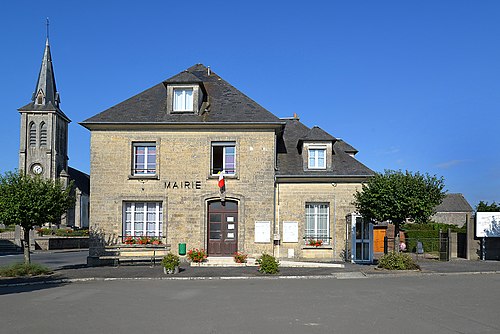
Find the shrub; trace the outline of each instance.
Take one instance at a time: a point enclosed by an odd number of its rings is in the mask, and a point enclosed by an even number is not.
[[[237,263],[246,263],[248,255],[244,253],[236,252],[233,255],[234,261]]]
[[[277,274],[279,271],[279,262],[275,257],[268,254],[264,253],[260,258],[256,260],[256,264],[258,265],[258,271],[262,273],[271,274]]]
[[[195,248],[190,250],[189,250],[187,254],[188,258],[190,261],[199,263],[204,261],[207,257],[206,251],[203,249],[199,249]]]
[[[31,276],[51,274],[51,270],[44,266],[38,264],[32,263],[28,264],[22,263],[18,263],[11,265],[0,268],[0,277],[10,277]]]
[[[409,254],[395,252],[391,252],[382,256],[379,260],[377,267],[392,270],[416,270],[421,268],[417,265]]]
[[[162,264],[165,268],[167,270],[174,271],[175,267],[178,267],[180,264],[180,257],[172,253],[168,253],[162,260]]]

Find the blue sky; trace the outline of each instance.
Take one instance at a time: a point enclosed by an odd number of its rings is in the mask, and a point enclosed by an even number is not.
[[[208,65],[223,78],[279,117],[286,117],[297,113],[307,126],[318,125],[336,137],[342,138],[359,150],[357,158],[375,171],[389,169],[418,171],[444,177],[448,192],[462,192],[473,207],[481,200],[500,202],[500,42],[500,1],[494,1],[202,1],[5,1],[0,5],[2,38],[0,96],[2,96],[4,121],[0,125],[0,137],[4,150],[0,164],[0,173],[17,168],[19,145],[19,116],[17,109],[29,102],[36,83],[46,38],[45,18],[50,17],[50,40],[57,85],[61,96],[61,108],[72,120],[69,130],[69,165],[89,173],[89,132],[78,123],[128,98],[197,63]]]

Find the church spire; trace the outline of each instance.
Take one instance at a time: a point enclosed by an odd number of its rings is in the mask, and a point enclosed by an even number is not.
[[[57,92],[53,68],[49,40],[47,34],[46,44],[39,75],[36,87],[32,99],[35,105],[42,105],[47,106],[51,104],[58,109],[60,100],[58,90]]]

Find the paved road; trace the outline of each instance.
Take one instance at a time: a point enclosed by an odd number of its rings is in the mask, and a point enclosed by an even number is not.
[[[82,265],[86,264],[88,253],[88,249],[83,250],[65,251],[56,251],[36,252],[31,254],[31,262],[36,263],[42,264],[52,269],[61,268],[67,266],[75,266]],[[13,255],[0,255],[0,266],[2,266],[18,262],[23,262],[24,260],[23,254],[17,254]]]
[[[468,275],[367,278],[360,279],[226,280],[182,281],[143,280],[135,281],[93,281],[60,285],[37,285],[0,288],[1,324],[0,333],[66,333],[69,329],[73,334],[84,333],[313,333],[500,333],[500,318],[498,314],[500,275],[496,274]]]

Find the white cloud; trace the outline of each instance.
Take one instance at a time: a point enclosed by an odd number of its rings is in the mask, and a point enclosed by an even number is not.
[[[437,168],[444,169],[448,169],[460,164],[466,161],[464,160],[451,160],[449,161],[443,162],[436,165]]]

